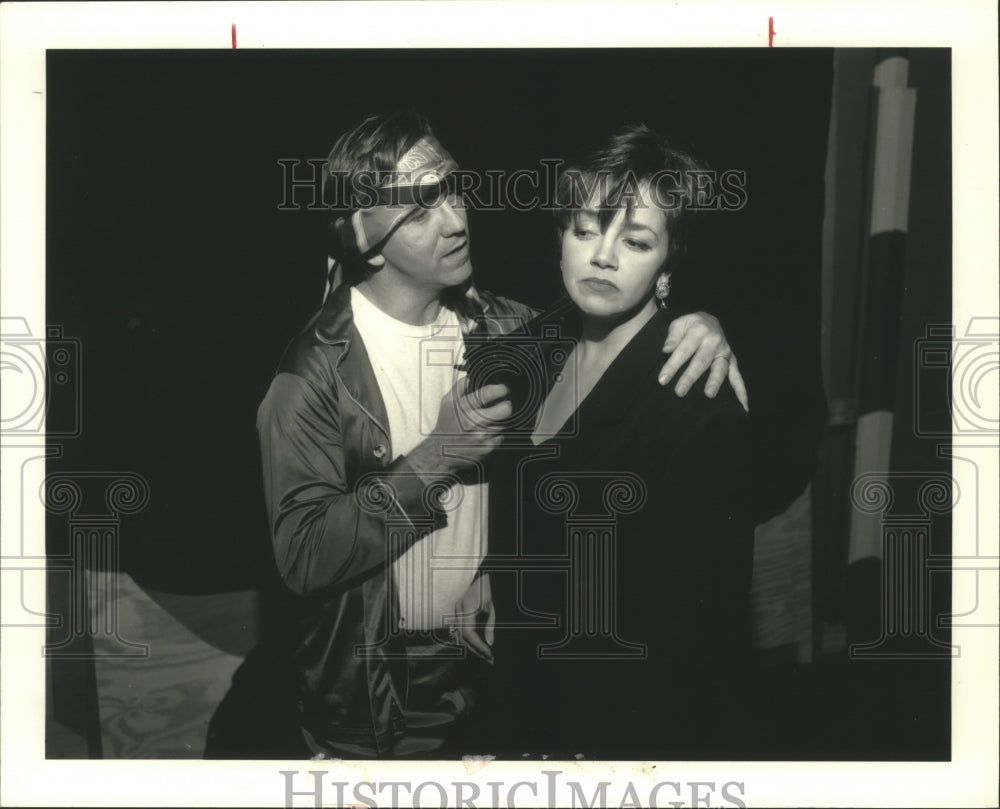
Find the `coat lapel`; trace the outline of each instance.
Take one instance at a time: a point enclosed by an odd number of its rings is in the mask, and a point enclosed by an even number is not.
[[[314,329],[317,339],[322,343],[339,350],[330,353],[335,372],[350,395],[389,441],[388,417],[375,374],[360,334],[354,324],[351,303],[351,287],[343,283],[330,293],[315,323]]]
[[[577,429],[591,434],[597,430],[603,430],[628,417],[638,396],[643,388],[656,383],[656,373],[666,360],[662,348],[672,315],[665,310],[660,310],[647,322],[611,363],[594,387],[578,407],[575,419],[571,417],[568,421],[565,429],[570,429],[575,420]],[[579,319],[570,315],[563,319],[568,331],[576,338],[579,334]],[[551,379],[559,367],[552,367],[546,378]]]

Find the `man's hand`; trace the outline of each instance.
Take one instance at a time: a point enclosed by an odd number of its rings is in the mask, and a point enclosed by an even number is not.
[[[711,399],[717,394],[723,381],[727,378],[744,410],[749,411],[749,404],[745,384],[738,368],[737,360],[730,347],[718,319],[708,313],[698,312],[677,317],[670,325],[663,351],[672,355],[660,371],[659,380],[661,385],[666,385],[686,362],[688,366],[675,385],[677,395],[683,397],[707,368],[712,367],[705,388],[705,395]]]
[[[455,606],[456,620],[453,631],[453,637],[472,652],[489,663],[493,662],[492,647],[495,633],[495,612],[493,604],[489,574],[483,574],[472,583],[464,595]],[[479,622],[483,623],[482,635],[479,629]]]
[[[507,398],[509,391],[506,386],[498,384],[487,385],[473,392],[468,390],[468,376],[459,380],[441,401],[437,423],[432,433],[406,456],[412,468],[423,476],[433,477],[450,474],[472,466],[490,454],[502,441],[502,422],[512,415],[512,405]]]

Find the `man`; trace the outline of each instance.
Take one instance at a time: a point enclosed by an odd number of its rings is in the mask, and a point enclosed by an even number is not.
[[[486,549],[487,492],[480,463],[500,442],[502,421],[512,413],[504,385],[488,385],[473,392],[462,370],[465,336],[472,330],[490,335],[515,328],[535,314],[531,308],[472,288],[466,212],[446,181],[456,165],[421,116],[370,116],[336,142],[326,165],[325,194],[333,213],[331,252],[343,281],[330,291],[322,309],[288,348],[258,414],[265,492],[276,562],[283,582],[296,594],[296,622],[289,632],[296,694],[293,703],[304,747],[289,752],[320,757],[443,757],[474,700],[483,661],[448,638],[458,603],[470,588]],[[680,319],[663,349],[674,353],[663,371],[668,379],[688,358],[695,357],[677,385],[681,393],[712,364],[707,393],[714,395],[729,369],[735,387],[743,390],[735,362],[713,318],[695,315]]]

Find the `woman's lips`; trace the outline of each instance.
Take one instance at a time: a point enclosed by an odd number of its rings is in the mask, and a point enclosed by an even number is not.
[[[580,280],[580,284],[596,292],[606,294],[618,291],[618,288],[613,282],[603,279],[595,277],[591,277]]]

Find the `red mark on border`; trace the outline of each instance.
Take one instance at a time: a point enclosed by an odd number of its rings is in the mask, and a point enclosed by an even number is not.
[[[232,49],[237,49],[237,41],[236,26],[234,22],[231,26],[231,37]]]
[[[768,47],[773,47],[773,40],[775,33],[773,21],[773,17],[769,17],[768,30]],[[234,48],[235,46],[235,25],[234,27]]]

